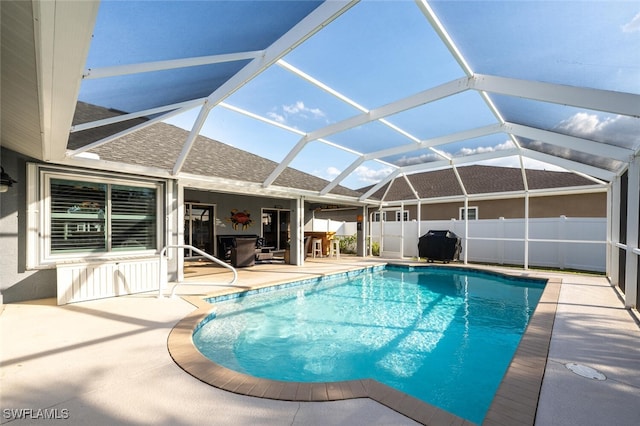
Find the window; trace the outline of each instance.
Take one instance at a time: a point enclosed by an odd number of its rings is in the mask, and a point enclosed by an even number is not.
[[[111,250],[148,250],[157,248],[157,200],[156,189],[123,185],[111,185]]]
[[[388,221],[387,213],[393,214],[392,218],[396,221],[401,221],[401,210],[390,210],[388,211],[382,211],[382,221]],[[377,212],[373,212],[372,222],[380,222],[380,211],[375,211]],[[404,209],[403,214],[404,216],[402,220],[407,221],[409,220],[409,211]]]
[[[134,178],[129,179],[95,174],[79,174],[36,165],[30,165],[29,177],[37,181],[40,191],[29,192],[29,204],[34,207],[40,205],[29,218],[28,257],[28,267],[44,266],[61,260],[111,256],[119,253],[144,254],[155,253],[163,243],[163,226],[162,217],[163,183]]]
[[[380,211],[375,211],[377,212],[373,212],[372,218],[372,222],[380,222]],[[388,220],[386,218],[386,211],[383,211],[382,214],[382,220],[384,221]]]
[[[51,217],[50,225],[51,233],[51,254],[82,252],[95,252],[148,250],[157,248],[156,234],[157,228],[157,200],[156,189],[136,186],[101,183],[86,181],[51,178],[50,183]]]
[[[478,218],[478,207],[468,207],[468,216],[469,220],[477,220]],[[465,220],[465,210],[462,206],[459,210],[459,216],[460,220]]]
[[[403,217],[401,219],[401,212],[400,211],[396,211],[396,221],[409,221],[409,212],[408,210],[404,210],[402,213],[403,213]]]
[[[106,251],[106,218],[105,213],[107,197],[107,185],[79,181],[56,179],[51,179],[50,189],[51,209],[51,253]]]

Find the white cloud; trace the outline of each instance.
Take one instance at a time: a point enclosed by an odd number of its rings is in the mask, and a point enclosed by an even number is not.
[[[288,105],[283,105],[282,108],[285,113],[290,114],[296,114],[305,109],[304,104],[302,101],[298,101],[294,104]]]
[[[413,156],[405,156],[394,162],[397,166],[402,167],[414,165],[443,159],[435,153],[430,153],[426,154],[424,153],[419,155]]]
[[[275,112],[268,112],[267,115],[269,118],[278,123],[283,124],[286,122],[286,118],[282,115]]]
[[[341,172],[338,168],[331,166],[329,167],[328,167],[325,174],[326,174],[328,180],[332,180],[339,176]]]
[[[634,148],[639,145],[638,134],[640,134],[640,126],[637,119],[620,115],[603,118],[595,114],[591,114],[584,112],[580,112],[575,114],[570,118],[559,123],[556,127],[560,132],[601,142],[609,142],[616,145]]]
[[[453,158],[489,152],[494,152],[502,150],[514,148],[513,143],[509,140],[507,140],[499,145],[492,146],[465,147],[452,154]],[[394,163],[401,167],[425,163],[428,162],[442,160],[442,157],[432,152],[430,153],[424,153],[414,156],[405,156]]]
[[[510,140],[506,140],[506,141],[500,144],[493,146],[480,146],[473,148],[466,147],[461,149],[453,155],[454,157],[465,156],[484,153],[490,152],[494,152],[502,150],[510,149],[514,148],[514,144]]]
[[[387,176],[393,171],[392,168],[385,168],[377,170],[371,169],[365,166],[360,166],[354,171],[359,181],[363,183],[363,186],[374,184],[385,178]]]
[[[390,168],[386,168],[379,170],[371,169],[365,166],[359,166],[347,180],[340,183],[341,185],[345,185],[349,187],[357,188],[375,184],[390,174],[393,170]],[[329,166],[323,170],[314,170],[312,174],[325,179],[331,181],[338,177],[343,171],[333,166]],[[354,185],[351,185],[345,182],[351,181]]]
[[[631,21],[627,23],[622,26],[622,31],[626,33],[631,33],[640,31],[640,13],[639,13],[634,16]]]
[[[326,117],[326,115],[320,108],[311,108],[306,106],[303,101],[298,100],[295,103],[281,106],[282,113],[275,111],[268,113],[271,118],[272,115],[278,117],[278,119],[273,118],[280,123],[285,123],[289,118],[298,117],[305,119],[322,119]]]
[[[601,132],[606,125],[606,120],[602,122],[596,114],[589,114],[584,112],[580,112],[566,120],[564,120],[556,127],[560,130],[585,137],[587,137]]]

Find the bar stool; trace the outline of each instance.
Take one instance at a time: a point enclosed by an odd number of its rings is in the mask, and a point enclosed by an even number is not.
[[[312,242],[312,254],[313,258],[318,257],[322,257],[322,240],[320,239],[313,239]]]
[[[339,240],[335,238],[331,240],[330,241],[330,252],[329,257],[335,256],[337,260],[339,257],[340,259],[340,249]]]

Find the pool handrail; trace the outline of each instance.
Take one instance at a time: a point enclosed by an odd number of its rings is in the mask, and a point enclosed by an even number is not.
[[[238,278],[237,271],[234,267],[195,247],[190,245],[185,245],[177,244],[175,245],[166,245],[161,251],[159,257],[159,270],[158,279],[159,283],[158,294],[158,298],[162,298],[163,276],[162,270],[163,260],[163,256],[165,256],[169,248],[184,249],[188,249],[232,271],[233,273],[233,278],[230,282],[221,284],[230,285],[235,284]],[[171,298],[175,297],[175,290],[178,285],[184,283],[184,281],[178,282],[173,286],[171,293]],[[213,282],[211,283],[190,283],[190,285],[209,285],[220,284]],[[166,279],[166,272],[164,277]]]

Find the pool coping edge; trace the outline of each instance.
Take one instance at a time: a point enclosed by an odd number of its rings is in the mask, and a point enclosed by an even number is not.
[[[362,398],[369,398],[417,422],[427,425],[473,425],[474,423],[397,390],[372,379],[318,383],[287,382],[258,378],[231,370],[213,362],[200,353],[193,341],[193,332],[214,310],[213,306],[205,300],[221,294],[218,292],[204,296],[186,296],[182,298],[197,308],[177,323],[168,336],[167,346],[172,359],[186,372],[201,381],[217,388],[234,393],[254,397],[286,401],[311,402],[323,402]],[[546,364],[562,279],[536,274],[540,278],[548,280],[543,293],[484,419],[483,424],[490,425],[534,424],[538,400]],[[530,274],[513,271],[499,271],[501,275],[530,278]],[[483,270],[475,267],[468,267],[473,270]],[[248,290],[244,288],[235,292],[242,292]],[[267,286],[278,285],[270,282]],[[361,267],[354,270],[367,268]]]

